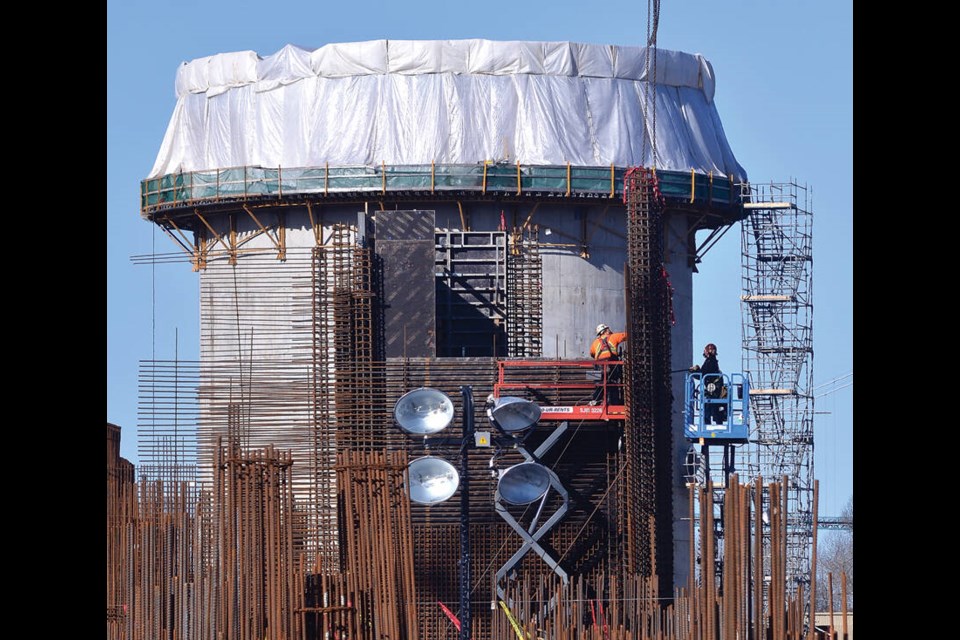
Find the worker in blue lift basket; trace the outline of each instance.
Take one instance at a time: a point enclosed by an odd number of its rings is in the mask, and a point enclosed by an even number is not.
[[[722,397],[723,388],[722,375],[718,362],[716,344],[708,343],[705,347],[703,353],[704,361],[703,365],[693,365],[688,371],[702,374],[701,383],[706,398],[717,399]],[[712,421],[716,424],[722,424],[725,420],[725,406],[718,404],[704,403],[704,424],[709,425]]]

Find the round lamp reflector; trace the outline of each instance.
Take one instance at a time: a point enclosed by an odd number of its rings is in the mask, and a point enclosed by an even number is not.
[[[518,505],[527,504],[541,498],[546,492],[550,485],[550,475],[547,468],[535,462],[524,462],[511,467],[504,471],[498,483],[498,489],[503,500],[512,504]]]
[[[489,415],[496,425],[509,434],[521,432],[534,426],[540,419],[542,411],[538,404],[522,398],[506,396],[495,400],[495,404],[489,411]]]
[[[453,496],[459,485],[459,474],[454,466],[442,458],[426,456],[414,460],[408,464],[409,490],[410,499],[414,502],[428,505],[442,502]]]
[[[454,417],[454,407],[450,398],[444,393],[438,390],[429,388],[418,388],[403,395],[396,403],[394,409],[394,417],[401,429],[408,433],[416,435],[428,435],[441,431],[451,423]]]

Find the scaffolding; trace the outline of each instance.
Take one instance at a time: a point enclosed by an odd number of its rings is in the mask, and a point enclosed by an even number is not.
[[[746,461],[750,477],[781,481],[786,497],[778,500],[763,495],[764,513],[770,513],[782,504],[786,511],[786,583],[789,590],[809,590],[811,575],[811,551],[815,527],[814,521],[813,418],[812,368],[813,354],[812,325],[812,215],[810,198],[806,187],[791,183],[741,185],[741,196],[748,215],[742,225],[742,296],[743,371],[751,381],[750,395],[752,422]],[[769,527],[764,527],[764,546],[769,554],[771,540]]]

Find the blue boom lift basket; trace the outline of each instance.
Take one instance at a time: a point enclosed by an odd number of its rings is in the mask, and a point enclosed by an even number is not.
[[[687,439],[694,442],[714,440],[730,443],[747,441],[749,432],[749,380],[742,373],[714,374],[688,373],[685,378],[684,407],[684,434]]]

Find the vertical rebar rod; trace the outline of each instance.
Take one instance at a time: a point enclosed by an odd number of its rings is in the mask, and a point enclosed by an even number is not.
[[[809,640],[813,640],[815,631],[816,596],[817,590],[817,550],[818,528],[815,524],[812,529],[812,542],[811,559],[810,582],[809,621],[809,631],[808,636]],[[814,480],[812,512],[813,522],[816,523],[818,518],[818,510],[819,480]]]
[[[828,572],[827,576],[828,584],[828,602],[829,624],[829,634],[830,640],[835,640],[834,607],[834,594],[832,584],[832,572]]]
[[[841,637],[843,640],[847,640],[848,636],[847,621],[848,620],[847,613],[847,575],[845,571],[841,571],[841,578],[841,627],[842,633]]]

